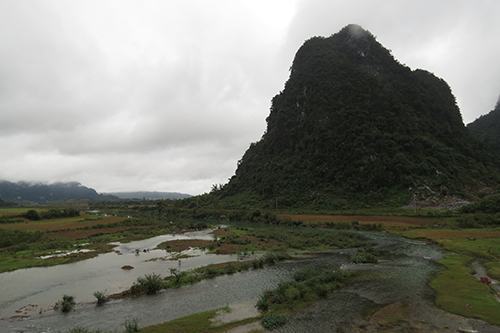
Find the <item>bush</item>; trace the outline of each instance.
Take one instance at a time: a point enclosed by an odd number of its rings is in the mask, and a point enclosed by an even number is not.
[[[3,248],[13,246],[21,246],[19,245],[35,242],[42,238],[43,233],[38,231],[36,232],[29,232],[14,230],[4,230],[0,229],[0,248]]]
[[[36,221],[34,220],[39,220],[41,219],[40,215],[37,211],[32,209],[33,210],[28,210],[24,215],[24,217],[30,220]]]
[[[500,193],[487,196],[477,202],[462,207],[461,211],[464,213],[500,213]]]
[[[72,208],[69,208],[65,209],[50,209],[47,211],[40,214],[39,218],[48,219],[60,218],[65,217],[73,217],[81,215],[79,214],[81,213],[77,210]]]
[[[374,250],[370,249],[366,249],[362,248],[364,249],[358,249],[356,253],[352,258],[352,261],[357,264],[362,263],[377,263],[378,261],[376,254],[375,255]]]
[[[285,316],[281,315],[273,315],[269,314],[269,315],[264,316],[261,321],[263,327],[268,330],[273,330],[279,328],[283,326],[287,323],[287,319]]]
[[[65,295],[64,295],[61,300],[56,303],[54,307],[55,310],[59,310],[64,313],[68,313],[68,312],[72,311],[75,305],[76,304],[73,296]]]
[[[80,327],[76,327],[68,331],[68,333],[106,333],[103,331],[98,329],[96,330],[91,330],[86,328]]]
[[[267,312],[269,310],[270,300],[271,296],[272,298],[272,291],[265,291],[260,297],[256,305],[256,307],[259,311],[263,312]]]
[[[100,306],[107,302],[108,299],[107,298],[104,292],[100,291],[95,291],[93,295],[97,300],[97,305]]]
[[[132,287],[131,290],[133,294],[140,294],[145,293],[149,295],[155,294],[163,288],[163,280],[160,275],[156,274],[148,274],[143,277],[139,277]]]
[[[139,329],[139,328],[137,319],[128,319],[130,320],[126,320],[124,324],[125,329],[125,333],[133,333],[141,331]]]

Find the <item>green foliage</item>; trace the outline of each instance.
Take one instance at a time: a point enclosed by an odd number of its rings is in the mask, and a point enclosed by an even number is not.
[[[43,235],[41,232],[26,232],[14,230],[8,230],[0,229],[0,248],[4,248],[12,246],[21,246],[22,244],[34,242],[40,240]]]
[[[164,288],[176,288],[181,286],[195,283],[207,279],[211,279],[221,275],[230,275],[239,272],[246,271],[252,269],[260,269],[266,266],[271,266],[280,261],[285,260],[291,257],[285,253],[268,253],[258,259],[247,261],[232,262],[221,264],[210,265],[198,268],[194,270],[181,272],[175,269],[171,270],[171,276],[165,278],[164,284]]]
[[[42,212],[40,214],[41,218],[44,219],[50,219],[68,217],[72,217],[79,216],[80,214],[79,210],[78,210],[71,208],[67,208],[65,209],[49,209],[48,211]]]
[[[382,231],[383,229],[382,225],[380,224],[361,224],[356,221],[354,221],[350,223],[344,222],[339,222],[335,223],[333,222],[329,222],[325,224],[325,227],[340,230],[351,230],[372,231]]]
[[[74,328],[69,330],[68,333],[107,333],[106,331],[100,330],[98,329],[94,330],[81,327],[76,327]]]
[[[373,248],[362,248],[357,250],[355,254],[352,258],[352,261],[357,264],[362,263],[377,263],[378,261],[377,257],[378,257],[377,253],[376,252]]]
[[[125,327],[124,333],[133,333],[138,332],[140,331],[137,319],[133,318],[135,319],[130,319],[125,321],[124,325],[124,329]]]
[[[57,218],[70,217],[79,216],[80,212],[78,210],[71,208],[66,209],[50,209],[47,211],[38,212],[37,210],[31,209],[27,211],[24,215],[25,218],[30,220],[35,221],[43,219],[52,219]]]
[[[132,294],[144,294],[153,295],[159,292],[163,287],[163,280],[159,274],[152,273],[154,274],[147,274],[143,277],[139,277],[133,285],[131,289]]]
[[[367,244],[367,238],[357,233],[347,231],[316,227],[283,227],[271,225],[252,225],[252,227],[247,227],[229,228],[227,234],[218,239],[213,249],[216,253],[220,253],[219,249],[223,249],[227,246],[235,247],[237,244],[239,251],[248,252],[257,250],[280,251],[286,251],[290,249],[301,250],[321,250],[335,248],[339,248],[356,247]]]
[[[31,209],[33,210],[28,210],[24,215],[24,217],[30,220],[40,220],[41,218],[39,213],[38,212],[38,211]]]
[[[454,97],[446,82],[423,70],[412,70],[397,61],[367,30],[353,37],[350,26],[327,38],[315,37],[305,42],[296,54],[285,89],[273,98],[266,131],[259,142],[251,144],[238,164],[236,172],[227,184],[204,196],[197,197],[187,201],[198,207],[202,203],[227,207],[258,207],[283,209],[293,207],[340,209],[378,205],[399,206],[409,203],[415,192],[422,188],[430,189],[426,195],[438,198],[451,194],[462,196],[486,186],[497,187],[499,183],[497,160],[470,138],[464,126]]]
[[[105,304],[108,300],[108,299],[104,292],[100,291],[97,291],[93,294],[97,301],[96,302],[97,306],[100,306]]]
[[[261,321],[262,326],[267,330],[274,330],[279,328],[283,326],[287,323],[287,319],[285,316],[281,315],[272,314],[268,314],[263,317]]]
[[[325,298],[332,292],[341,286],[347,276],[343,273],[335,270],[331,267],[321,267],[319,268],[302,270],[295,273],[293,281],[282,283],[274,290],[264,292],[259,299],[256,305],[258,310],[265,313],[271,311],[283,309],[292,309],[304,302],[312,301],[319,298]]]
[[[467,205],[462,208],[462,212],[467,213],[500,213],[500,193],[490,195],[483,198],[477,202]]]
[[[473,122],[467,125],[467,129],[468,129],[471,135],[484,144],[492,150],[498,154],[500,154],[500,101],[498,102],[494,110],[487,114],[480,117]]]
[[[500,304],[495,297],[488,286],[482,283],[470,274],[470,260],[473,258],[463,255],[453,254],[449,254],[439,261],[446,268],[439,272],[435,278],[431,281],[430,285],[436,292],[436,297],[435,301],[438,306],[450,312],[469,317],[481,319],[496,325],[500,325]]]
[[[61,300],[56,303],[54,307],[55,310],[59,310],[64,313],[66,313],[71,312],[76,304],[73,296],[65,295],[64,295]]]

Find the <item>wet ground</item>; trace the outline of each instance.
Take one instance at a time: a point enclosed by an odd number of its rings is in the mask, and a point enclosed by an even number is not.
[[[437,246],[423,242],[409,240],[391,235],[380,233],[370,235],[377,243],[380,250],[386,251],[388,259],[375,264],[345,265],[343,269],[360,272],[359,278],[353,285],[336,292],[327,300],[319,302],[307,309],[293,316],[287,325],[278,331],[283,333],[302,332],[455,332],[466,330],[488,333],[500,332],[500,327],[496,327],[479,320],[469,319],[440,310],[433,303],[433,291],[428,285],[429,278],[440,268],[434,261],[442,257],[441,251]]]

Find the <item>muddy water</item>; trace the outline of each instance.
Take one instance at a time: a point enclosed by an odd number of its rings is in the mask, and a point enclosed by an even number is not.
[[[174,235],[169,234],[123,244],[116,243],[115,252],[105,253],[93,258],[69,264],[56,266],[25,269],[0,274],[0,318],[29,315],[50,310],[57,300],[61,298],[63,294],[73,295],[78,302],[91,302],[95,300],[92,294],[96,291],[104,291],[109,294],[118,292],[128,289],[137,278],[149,273],[168,275],[170,268],[190,269],[211,264],[237,260],[235,256],[208,254],[201,251],[192,251],[193,257],[182,259],[180,268],[177,260],[160,260],[168,258],[168,253],[164,250],[152,250],[159,244],[165,241],[177,239],[212,239],[213,237],[209,230],[201,231]],[[129,265],[135,268],[127,271],[120,268],[125,265]],[[149,248],[149,252],[142,251]],[[135,254],[138,249],[140,254]]]

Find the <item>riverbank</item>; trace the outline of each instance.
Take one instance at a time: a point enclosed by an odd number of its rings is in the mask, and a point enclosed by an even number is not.
[[[436,304],[444,310],[468,317],[479,318],[493,324],[500,325],[500,304],[498,290],[489,282],[494,278],[498,278],[500,251],[500,228],[468,228],[464,229],[450,228],[435,228],[431,229],[423,228],[402,232],[401,234],[406,237],[417,239],[428,239],[443,247],[446,251],[445,257],[439,261],[443,268],[430,283],[436,294]],[[486,272],[477,275],[472,265],[476,260],[486,268]]]

